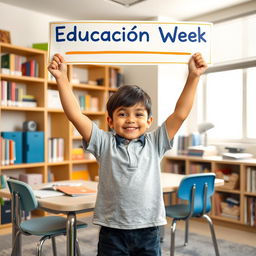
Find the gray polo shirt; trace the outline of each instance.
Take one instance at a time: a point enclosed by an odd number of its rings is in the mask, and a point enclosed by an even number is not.
[[[122,229],[135,229],[162,225],[166,224],[165,207],[164,208],[163,196],[160,179],[160,161],[166,151],[172,148],[172,141],[169,140],[164,123],[154,131],[146,134],[138,139],[128,142],[111,132],[106,132],[100,129],[93,123],[92,133],[89,144],[83,141],[85,150],[91,152],[96,158],[99,164],[99,180],[98,191],[94,215],[93,223],[104,226]]]

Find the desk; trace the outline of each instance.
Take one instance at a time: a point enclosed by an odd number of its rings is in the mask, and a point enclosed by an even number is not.
[[[39,207],[44,210],[50,212],[59,213],[63,213],[67,215],[67,256],[75,256],[76,225],[76,214],[79,213],[93,210],[96,200],[96,195],[88,195],[86,196],[72,197],[68,196],[50,197],[51,198],[38,199]],[[161,176],[163,192],[171,192],[176,191],[179,186],[180,182],[185,175],[174,174],[170,173],[161,173]],[[84,185],[96,190],[98,182],[84,181]],[[0,197],[10,198],[11,196],[8,189],[2,189],[0,192]],[[219,186],[224,185],[224,181],[216,178],[215,182],[215,186]],[[37,185],[35,188],[39,188]],[[12,231],[15,232],[15,230]]]

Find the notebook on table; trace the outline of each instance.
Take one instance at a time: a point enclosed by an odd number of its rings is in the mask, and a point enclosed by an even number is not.
[[[53,197],[66,195],[63,192],[50,190],[33,190],[34,193],[37,198],[44,198]]]
[[[73,196],[79,196],[90,195],[94,195],[96,194],[96,190],[94,190],[82,185],[80,186],[75,186],[70,185],[66,186],[55,186],[54,189],[61,192],[65,193],[66,195]]]

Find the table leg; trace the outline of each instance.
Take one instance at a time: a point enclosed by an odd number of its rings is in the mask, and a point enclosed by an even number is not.
[[[75,244],[76,240],[76,214],[73,212],[69,212],[67,216],[67,227],[66,225],[67,232],[66,237],[67,235],[67,256],[75,256],[76,254],[76,248]]]

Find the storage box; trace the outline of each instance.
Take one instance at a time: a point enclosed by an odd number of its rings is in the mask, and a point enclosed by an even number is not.
[[[44,162],[44,132],[24,132],[23,135],[24,148],[23,153],[23,159],[25,163],[31,163],[40,162]]]
[[[1,206],[1,224],[4,224],[11,223],[11,200],[5,200],[4,203],[5,204]]]
[[[32,185],[41,184],[43,180],[42,178],[42,174],[20,174],[19,176],[19,180],[24,182],[30,185]]]

